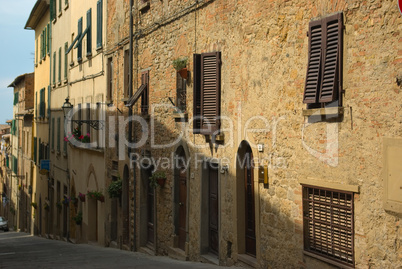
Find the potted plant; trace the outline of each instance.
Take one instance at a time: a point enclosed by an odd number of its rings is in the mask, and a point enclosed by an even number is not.
[[[81,202],[85,202],[85,194],[83,194],[80,192],[79,191],[78,198],[79,198]]]
[[[72,204],[76,206],[77,204],[78,206],[78,198],[74,196],[70,197],[70,202],[71,200]]]
[[[82,223],[82,211],[80,211],[72,218],[76,223],[77,225],[81,225]]]
[[[108,188],[109,197],[112,198],[119,198],[121,196],[122,190],[122,181],[119,177],[119,179],[115,181],[112,181]]]
[[[32,202],[31,205],[34,209],[37,209],[37,203],[36,202]]]
[[[150,187],[155,188],[156,188],[158,184],[161,187],[163,187],[166,181],[166,176],[165,172],[161,171],[157,171],[152,174],[153,175],[149,178],[150,184],[149,182]]]
[[[44,209],[47,211],[51,210],[50,209],[50,207],[48,203],[45,203],[44,205]]]
[[[188,58],[189,57],[180,57],[175,59],[174,59],[172,64],[173,66],[176,70],[181,76],[182,78],[187,79],[188,73],[186,66],[187,66]]]
[[[61,200],[62,204],[63,204],[67,206],[68,206],[70,201],[68,197],[64,197],[62,201]]]
[[[97,200],[101,202],[104,202],[104,196],[101,192],[97,191],[93,190],[95,191],[89,191],[88,190],[87,195],[89,198]]]
[[[60,210],[62,207],[62,202],[56,202],[56,207]]]

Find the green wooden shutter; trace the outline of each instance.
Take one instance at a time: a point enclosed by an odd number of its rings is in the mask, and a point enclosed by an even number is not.
[[[92,17],[91,13],[92,9],[89,9],[87,12],[87,18],[86,16],[87,22],[87,31],[86,36],[87,34],[87,56],[91,55],[92,43],[91,24],[92,26]]]
[[[99,0],[97,3],[97,48],[100,48],[102,45],[102,33],[103,15],[103,9],[102,0]]]
[[[49,7],[50,11],[50,19],[51,21],[55,18],[54,9],[55,3],[54,1],[56,0],[50,0],[50,9]]]
[[[52,118],[51,127],[52,134],[51,141],[51,149],[54,150],[54,146],[55,142],[54,144],[55,136],[55,118]]]
[[[62,1],[60,0],[59,1],[59,13],[63,12],[62,11],[62,4],[61,6]]]
[[[61,136],[60,138],[61,134],[61,121],[59,116],[57,119],[57,151],[60,151],[60,144]]]
[[[53,55],[53,79],[52,81],[54,85],[56,82],[56,52],[54,52]]]
[[[68,42],[65,43],[65,48],[64,53],[65,51],[64,58],[64,79],[67,80],[68,64],[68,56],[67,52],[68,48]]]
[[[34,146],[33,153],[33,159],[35,164],[37,161],[37,137],[34,137],[34,141],[33,144],[34,142],[33,148]]]
[[[35,53],[36,53],[35,57],[36,55],[35,59],[35,63],[38,64],[38,59],[39,57],[38,52],[39,50],[38,45],[39,43],[37,38],[36,40],[36,50]]]
[[[61,60],[62,59],[61,55],[62,57],[61,52],[61,46],[59,49],[58,65],[58,81],[60,84],[61,80]]]
[[[38,115],[38,94],[39,93],[35,92],[35,107],[34,105],[35,109],[35,117],[39,116]]]
[[[49,56],[50,54],[50,29],[51,25],[49,23],[47,26],[47,47],[46,45],[47,50],[46,52]]]
[[[78,42],[80,43],[76,45],[77,47],[77,61],[81,61],[82,59],[82,42]],[[82,16],[78,21],[78,26],[77,37],[80,37],[82,33]]]

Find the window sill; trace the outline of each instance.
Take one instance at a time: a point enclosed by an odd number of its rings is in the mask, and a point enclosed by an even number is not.
[[[66,79],[62,82],[65,84],[69,83],[68,82],[68,80]]]
[[[100,47],[99,45],[96,49],[97,52],[101,51],[103,48],[102,44]]]
[[[328,108],[309,109],[303,109],[302,114],[304,116],[314,116],[331,115],[343,115],[344,113],[344,108],[342,107],[326,107]]]
[[[223,142],[224,140],[224,134],[219,134],[221,135],[216,135],[215,138],[215,142]],[[212,140],[212,135],[205,135],[205,139],[207,143],[211,142],[213,139]]]
[[[63,157],[67,158],[65,157],[67,157],[67,153],[65,152],[63,152]]]
[[[56,23],[57,19],[58,18],[54,18],[52,22],[54,25]]]
[[[62,12],[60,10],[58,15],[59,19],[62,15]]]
[[[349,269],[350,268],[356,268],[352,265],[349,265],[339,262],[330,259],[316,254],[305,250],[303,252],[304,256],[305,255],[322,261],[338,267],[341,268]]]
[[[87,58],[91,58],[92,57],[92,53],[90,52],[89,51],[86,55]]]
[[[62,84],[60,80],[57,84],[59,86]]]
[[[67,10],[69,6],[69,4],[67,3],[64,8],[64,10]]]
[[[188,113],[173,113],[173,118],[176,120],[174,121],[185,122],[188,120]]]
[[[74,66],[74,62],[73,60],[70,64],[70,67]]]
[[[256,258],[246,254],[238,254],[238,260],[243,263],[254,268],[256,268],[258,267],[258,263]]]

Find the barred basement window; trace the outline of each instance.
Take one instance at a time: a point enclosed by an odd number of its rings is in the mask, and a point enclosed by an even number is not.
[[[331,263],[340,264],[354,267],[354,216],[353,193],[310,186],[303,184],[303,205],[304,247],[305,253],[324,260]]]

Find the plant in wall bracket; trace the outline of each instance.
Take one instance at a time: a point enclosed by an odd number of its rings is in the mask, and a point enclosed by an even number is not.
[[[79,211],[72,219],[75,221],[77,225],[81,225],[82,223],[82,211]]]
[[[187,79],[188,75],[187,66],[188,61],[188,57],[180,57],[174,59],[172,64],[173,66],[176,70],[180,74],[182,78]]]
[[[88,190],[87,195],[89,198],[97,200],[101,202],[104,202],[104,196],[101,192],[94,190],[93,191],[89,191]]]
[[[37,203],[36,202],[32,202],[31,205],[34,209],[37,209]]]
[[[118,180],[114,181],[112,181],[108,188],[109,197],[112,198],[119,198],[121,196],[122,190],[122,181],[119,176]]]
[[[149,183],[150,187],[155,188],[159,185],[161,187],[163,187],[166,181],[166,176],[165,172],[161,171],[157,171],[153,173],[151,177],[149,177]]]

